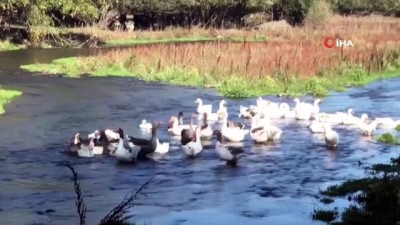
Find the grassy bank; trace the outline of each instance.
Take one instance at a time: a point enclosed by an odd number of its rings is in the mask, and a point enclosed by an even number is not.
[[[0,114],[1,114],[5,113],[4,106],[10,102],[13,99],[18,96],[22,95],[22,92],[15,90],[8,90],[2,89],[0,86]]]
[[[184,43],[209,41],[228,42],[265,42],[269,39],[264,32],[256,31],[249,31],[234,29],[219,30],[213,29],[193,28],[189,29],[185,28],[171,28],[160,31],[140,30],[133,32],[104,30],[94,27],[59,28],[53,27],[47,27],[35,26],[35,30],[40,34],[41,38],[34,42],[24,41],[30,44],[18,44],[5,40],[0,40],[0,51],[5,51],[16,50],[29,47],[37,48],[66,47],[80,48],[81,47],[103,47],[132,46],[148,44],[167,43]],[[13,26],[13,31],[4,35],[10,37],[14,35],[20,31],[26,32],[27,27],[19,26]],[[277,29],[283,29],[289,26],[286,22],[281,22],[277,23],[272,23],[268,26],[273,26]],[[278,26],[281,28],[276,28]]]
[[[177,27],[173,28],[172,27],[161,31],[139,30],[133,32],[119,31],[101,30],[95,27],[82,27],[80,28],[59,29],[59,32],[64,33],[72,33],[85,35],[89,37],[97,37],[104,42],[106,46],[120,46],[159,43],[174,43],[195,42],[204,41],[239,42],[245,40],[251,42],[264,42],[268,40],[265,32],[259,31],[250,31],[234,29],[220,29],[222,30],[198,28],[195,27],[190,29]],[[290,26],[286,23],[279,22],[281,23],[272,23],[268,26],[273,26],[277,29],[284,29]],[[280,24],[278,25],[272,25],[274,24]]]
[[[27,46],[23,45],[14,44],[9,41],[0,41],[0,52],[3,51],[7,51],[18,50],[26,47]]]
[[[328,94],[329,90],[345,90],[347,87],[366,84],[378,79],[400,76],[400,19],[380,17],[341,17],[335,16],[318,26],[306,26],[302,28],[272,29],[257,31],[257,35],[251,31],[229,36],[236,37],[246,34],[255,37],[268,37],[268,42],[229,42],[188,43],[177,45],[160,45],[138,46],[134,48],[103,52],[91,57],[79,57],[54,60],[51,64],[35,64],[22,66],[23,69],[36,72],[53,73],[63,73],[74,78],[86,73],[95,76],[106,76],[111,75],[136,77],[148,81],[153,81],[181,85],[216,87],[224,96],[237,97],[245,97],[269,94],[285,94],[290,95],[311,94],[323,96]],[[336,36],[346,40],[352,40],[354,47],[333,48],[329,49],[324,47],[323,42],[325,36]],[[155,40],[158,34],[148,40]]]

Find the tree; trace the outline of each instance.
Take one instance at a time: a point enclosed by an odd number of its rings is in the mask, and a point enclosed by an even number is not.
[[[74,17],[78,16],[93,20],[98,18],[99,12],[97,4],[91,0],[21,0],[2,0],[0,4],[0,12],[8,17],[8,20],[11,20],[16,10],[18,14],[17,17],[21,19],[21,24],[27,26],[29,35],[32,42],[36,42],[40,40],[46,32],[46,29],[54,24],[54,20],[50,11],[53,10],[59,10],[64,15],[68,15]]]
[[[283,16],[287,21],[289,23],[292,25],[302,25],[307,15],[311,5],[312,5],[313,0],[279,0],[276,7],[280,9],[282,12]],[[317,1],[319,0],[314,0]]]

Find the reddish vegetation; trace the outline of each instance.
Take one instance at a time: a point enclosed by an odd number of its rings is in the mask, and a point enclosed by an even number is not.
[[[100,57],[111,63],[116,63],[130,59],[135,55],[136,63],[161,70],[175,66],[187,69],[196,69],[202,74],[210,74],[216,76],[236,74],[254,78],[283,72],[287,74],[295,74],[304,77],[318,73],[322,68],[338,65],[346,59],[363,65],[370,70],[379,70],[379,64],[384,58],[389,56],[393,50],[400,51],[400,19],[380,17],[363,17],[359,18],[351,17],[346,18],[337,16],[330,19],[322,26],[314,27],[308,26],[301,28],[290,28],[259,31],[237,31],[236,36],[247,37],[264,35],[268,38],[268,42],[260,43],[249,42],[235,43],[226,43],[222,42],[187,44],[142,46],[130,49],[115,51],[101,54]],[[323,41],[326,36],[353,41],[354,47],[333,48],[329,49],[323,46]],[[234,31],[230,30],[218,32],[223,36]]]

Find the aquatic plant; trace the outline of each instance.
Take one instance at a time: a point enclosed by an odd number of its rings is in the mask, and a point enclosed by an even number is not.
[[[336,185],[329,187],[325,190],[321,191],[321,194],[333,197],[342,197],[347,196],[347,199],[351,202],[356,203],[355,205],[351,205],[341,213],[341,221],[334,224],[339,224],[348,225],[346,224],[360,225],[396,224],[400,222],[400,158],[392,159],[389,164],[378,164],[374,165],[368,169],[370,173],[371,177],[354,180],[349,180],[339,185]],[[322,215],[334,214],[334,211],[327,212],[323,210],[315,210],[313,216],[314,219],[321,220]]]
[[[99,225],[133,225],[137,224],[129,221],[129,219],[133,217],[132,215],[128,215],[128,210],[135,206],[135,201],[139,195],[144,194],[143,191],[147,188],[151,181],[147,181],[142,185],[134,192],[129,195],[125,196],[125,198],[116,206],[100,221]],[[80,219],[80,225],[86,225],[86,212],[87,212],[78,178],[78,174],[72,165],[68,163],[64,164],[69,168],[73,175],[74,188],[76,195],[76,202],[75,202],[78,215]]]
[[[12,100],[17,97],[23,94],[22,93],[22,92],[15,90],[6,90],[1,88],[1,85],[0,87],[0,114],[3,114],[5,112],[4,107],[4,105],[8,104]]]

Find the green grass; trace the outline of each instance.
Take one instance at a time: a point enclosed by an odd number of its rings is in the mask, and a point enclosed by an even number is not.
[[[3,51],[9,51],[22,49],[26,47],[25,45],[20,45],[14,44],[9,41],[0,41],[0,52]]]
[[[140,39],[142,38],[134,39],[125,39],[107,40],[106,42],[106,46],[120,46],[139,45],[147,44],[168,43],[176,43],[189,42],[210,41],[217,40],[217,38],[209,37],[204,37],[190,36],[188,37],[173,38],[159,39]]]
[[[395,128],[396,132],[396,135],[394,135],[390,133],[385,133],[379,136],[377,140],[383,143],[395,145],[400,145],[400,125],[399,125]]]
[[[0,87],[0,114],[4,114],[5,113],[4,106],[10,102],[11,102],[11,100],[18,96],[22,95],[22,92],[15,90],[9,90],[1,89]]]
[[[243,37],[230,37],[220,38],[216,37],[198,36],[190,36],[186,37],[165,38],[161,39],[142,38],[130,39],[124,39],[106,40],[106,46],[115,47],[119,46],[140,45],[148,44],[169,43],[180,43],[191,42],[212,41],[216,41],[220,40],[222,42],[244,42],[242,41],[246,39]],[[257,36],[255,37],[247,38],[246,41],[251,42],[265,42],[269,40],[266,37],[262,36]]]
[[[315,76],[311,78],[305,79],[285,74],[274,74],[261,79],[253,79],[234,74],[219,76],[214,76],[210,74],[202,74],[196,69],[191,70],[180,67],[171,67],[158,71],[156,65],[148,66],[138,63],[134,55],[132,58],[123,60],[119,63],[109,63],[101,60],[95,57],[90,57],[83,59],[75,57],[57,59],[49,64],[33,64],[20,66],[21,68],[32,72],[39,72],[53,74],[64,74],[69,77],[78,77],[84,74],[88,74],[92,76],[112,76],[135,77],[150,82],[159,82],[176,85],[214,87],[224,96],[229,97],[248,97],[272,94],[279,94],[293,96],[298,96],[306,94],[311,94],[317,96],[327,96],[330,91],[345,91],[348,87],[364,85],[380,79],[400,77],[400,68],[388,69],[382,72],[368,74],[366,70],[360,66],[349,63],[344,63],[338,67],[326,69]]]

